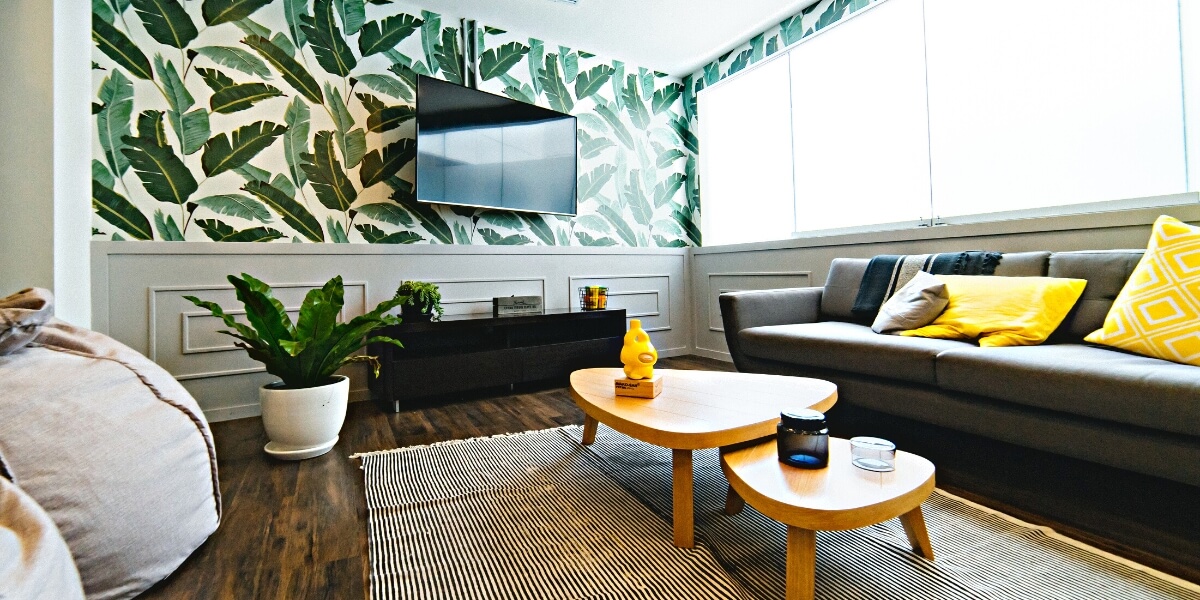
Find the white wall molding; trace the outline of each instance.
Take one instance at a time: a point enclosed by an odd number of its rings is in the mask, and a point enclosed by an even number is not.
[[[986,237],[995,237],[1042,233],[1078,233],[1090,230],[1102,231],[1115,227],[1150,226],[1159,215],[1170,214],[1184,221],[1200,221],[1200,192],[1190,192],[1149,199],[1137,199],[1096,204],[1093,212],[1065,215],[1040,215],[1035,211],[1017,211],[992,215],[996,220],[984,222],[956,223],[931,227],[912,227],[910,223],[902,228],[882,230],[866,230],[854,232],[808,233],[794,239],[694,248],[691,253],[696,257],[710,255],[840,246],[854,246]],[[1127,208],[1123,204],[1144,204],[1153,199],[1156,206]],[[1070,208],[1085,210],[1087,205],[1079,205]]]
[[[686,256],[689,248],[548,246],[508,246],[421,244],[331,244],[304,243],[298,244],[234,242],[118,242],[97,240],[91,242],[93,254],[104,255],[243,255],[268,256],[280,255],[301,256],[340,256],[353,255],[404,256],[447,255],[468,256],[561,256],[565,255],[600,256],[642,255],[651,256]]]
[[[771,289],[783,287],[807,287],[811,285],[811,271],[732,271],[734,272],[707,273],[709,296],[709,320],[708,327],[710,331],[723,332],[719,306],[717,299],[721,293],[761,289]],[[745,284],[734,287],[718,287],[718,280],[725,280],[726,285],[731,285],[740,280]]]
[[[628,291],[609,292],[609,296],[630,296],[653,295],[655,298],[655,303],[657,307],[660,302],[660,290],[632,290]],[[639,318],[661,316],[662,312],[659,310],[636,312],[627,312],[627,318]],[[664,329],[670,329],[669,326]]]
[[[159,298],[160,294],[182,297],[185,293],[199,297],[207,293],[227,295],[236,290],[231,284],[222,286],[161,286],[148,288],[147,337],[148,357],[153,361],[158,362],[159,330],[157,319],[160,310]],[[239,348],[232,343],[200,348],[191,348],[190,319],[206,318],[215,319],[208,311],[179,311],[180,319],[180,355],[216,352],[242,352]],[[325,282],[319,282],[270,284],[274,290],[290,290],[303,289],[305,293],[312,289],[319,289]],[[367,312],[366,302],[367,282],[343,282],[344,289],[361,288],[363,301],[351,317]],[[221,307],[225,313],[232,316],[245,315],[246,311],[232,301],[228,301]],[[295,302],[291,306],[285,305],[285,311],[294,319],[302,304]],[[347,318],[346,306],[338,313],[343,320]],[[188,301],[186,306],[193,307]]]
[[[519,277],[499,278],[491,277],[489,278],[435,278],[426,281],[438,285],[442,298],[441,303],[448,314],[492,313],[492,301],[494,297],[513,295],[535,295],[546,298],[546,277]],[[479,283],[493,286],[490,296],[453,296],[456,287],[465,287],[467,292],[477,292],[478,286],[466,285]],[[522,289],[524,283],[536,283],[536,289]],[[500,284],[518,284],[507,289]]]
[[[608,287],[609,308],[625,308],[627,312],[627,320],[636,318],[643,321],[643,329],[649,333],[669,331],[673,329],[670,292],[673,274],[667,273],[651,274],[609,275],[576,275],[568,278],[568,293],[577,300],[571,306],[572,312],[581,310],[578,300],[578,289],[584,286],[602,284]],[[653,307],[641,308],[638,303],[639,298],[649,299],[653,298]],[[683,274],[675,274],[676,284],[683,278]],[[658,287],[643,287],[656,285]]]
[[[787,287],[807,287],[811,285],[811,271],[791,270],[767,271],[750,270],[740,271],[735,270],[702,274],[707,282],[702,303],[707,313],[707,320],[704,324],[696,323],[693,339],[693,346],[697,355],[727,362],[732,360],[728,352],[724,350],[724,334],[718,298],[722,293],[738,291]],[[706,348],[703,344],[712,344],[714,339],[719,340],[721,349]],[[693,300],[697,301],[700,294],[693,290]],[[700,277],[696,276],[693,281],[700,281]],[[721,334],[715,338],[710,333]],[[707,326],[707,332],[702,330]]]
[[[260,366],[258,367],[250,367],[238,369],[228,369],[208,371],[204,371],[193,373],[173,374],[174,378],[179,381],[184,381],[241,375],[260,373],[266,373],[265,367]]]
[[[731,355],[726,351],[721,351],[697,347],[693,352],[698,356],[704,357],[731,363],[732,359]]]
[[[257,417],[261,415],[261,408],[256,398],[254,402],[219,408],[205,410],[205,417],[211,422],[215,422],[246,418]],[[350,391],[348,402],[360,402],[370,400],[369,390],[363,389],[355,389]]]
[[[303,291],[339,273],[347,282],[347,315],[361,312],[388,298],[401,279],[431,281],[445,286],[444,303],[454,311],[489,311],[491,295],[541,293],[546,307],[579,310],[577,288],[588,283],[610,288],[610,305],[627,308],[630,318],[640,318],[651,331],[661,357],[693,354],[729,362],[716,298],[724,291],[823,285],[831,261],[838,257],[865,257],[885,253],[914,253],[984,249],[1011,252],[1034,250],[1055,251],[1144,247],[1154,218],[1166,211],[1190,222],[1200,221],[1200,205],[1181,205],[1170,210],[1138,209],[1110,214],[1039,218],[1037,227],[1027,222],[950,226],[922,230],[918,236],[862,234],[847,236],[823,245],[820,238],[707,249],[499,247],[377,246],[357,245],[92,242],[93,327],[152,357],[185,383],[211,420],[257,415],[257,387],[271,380],[258,365],[228,347],[197,338],[203,315],[179,297],[184,293],[233,295],[224,277],[229,273],[248,272],[268,281],[281,281],[285,306],[298,307]],[[352,398],[366,398],[366,371],[352,372]],[[943,232],[967,232],[975,235],[947,235]]]
[[[442,289],[444,305],[448,314],[490,312],[493,296],[541,295],[547,308],[579,309],[574,287],[590,282],[611,287],[610,305],[628,306],[631,318],[643,318],[662,357],[691,353],[687,249],[541,247],[393,246],[324,244],[266,244],[127,242],[92,242],[92,283],[94,327],[143,353],[181,380],[212,421],[258,415],[257,388],[272,380],[262,367],[214,332],[224,325],[182,298],[186,293],[217,302],[234,314],[242,313],[226,275],[245,272],[271,284],[293,317],[307,291],[340,274],[346,283],[345,317],[357,316],[390,297],[402,279],[436,282]],[[352,398],[367,397],[367,369],[351,369]]]
[[[219,303],[228,315],[245,315],[236,299],[234,286],[225,285],[188,285],[150,286],[146,288],[147,302],[144,328],[146,332],[146,356],[169,371],[177,380],[186,381],[266,372],[265,368],[250,358],[223,335],[216,332],[225,327],[219,319],[204,311],[195,310],[195,305],[183,299],[183,295],[193,295]],[[271,278],[267,278],[291,317],[295,319],[305,294],[324,285],[325,281],[271,283]],[[342,319],[351,318],[367,312],[368,283],[364,281],[345,281],[346,303],[341,312]],[[197,347],[193,347],[193,340],[198,337],[208,340]]]

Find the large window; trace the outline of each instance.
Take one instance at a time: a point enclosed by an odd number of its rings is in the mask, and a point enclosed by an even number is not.
[[[1173,0],[1143,0],[1134,11],[1122,0],[963,2],[959,0],[925,0],[932,178],[935,216],[943,217],[1186,192],[1178,4]]]
[[[797,208],[796,231],[806,231],[849,227],[869,223],[917,220],[929,212],[930,195],[928,131],[923,48],[921,32],[921,0],[889,0],[838,30],[814,38],[790,52],[792,90],[794,162]]]
[[[1069,206],[1189,191],[1187,132],[1200,133],[1200,48],[1193,48],[1185,32],[1200,29],[1200,0],[1147,0],[1132,11],[1124,0],[888,0],[808,39],[780,55],[702,91],[699,97],[702,151],[703,225],[706,245],[785,238],[796,232],[916,226],[941,221],[987,220],[987,213],[1055,207],[1064,214],[1076,210]],[[1194,190],[1200,146],[1191,148]],[[779,222],[791,216],[790,231]]]
[[[790,237],[795,221],[795,201],[793,193],[791,113],[787,60],[775,60],[744,74],[736,86],[718,86],[704,96],[705,109],[734,118],[702,120],[700,134],[705,143],[700,158],[704,165],[704,194],[710,193],[725,200],[703,210],[703,221],[720,225],[704,232],[705,244],[716,245]]]

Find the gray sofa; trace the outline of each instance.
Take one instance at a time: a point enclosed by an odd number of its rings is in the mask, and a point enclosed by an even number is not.
[[[1200,368],[1149,358],[1083,343],[1081,338],[1101,326],[1109,307],[1142,255],[1141,250],[1006,253],[995,275],[1069,277],[1089,280],[1081,299],[1045,345],[1026,347],[979,348],[975,343],[874,334],[867,324],[856,322],[851,311],[867,259],[835,259],[824,287],[722,293],[720,303],[728,348],[739,371],[814,377],[832,381],[839,386],[839,403],[1036,450],[1193,486],[1200,486]]]

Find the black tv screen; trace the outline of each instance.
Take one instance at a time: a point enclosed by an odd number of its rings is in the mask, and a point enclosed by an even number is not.
[[[577,213],[577,120],[573,116],[425,76],[418,76],[416,117],[417,129],[416,187],[417,199],[422,202],[568,215]]]

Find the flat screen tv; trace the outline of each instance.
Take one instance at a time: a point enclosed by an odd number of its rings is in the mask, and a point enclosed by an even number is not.
[[[416,192],[420,202],[492,208],[505,210],[572,215],[577,213],[577,130],[576,117],[426,76],[418,76],[416,122],[417,129]]]

